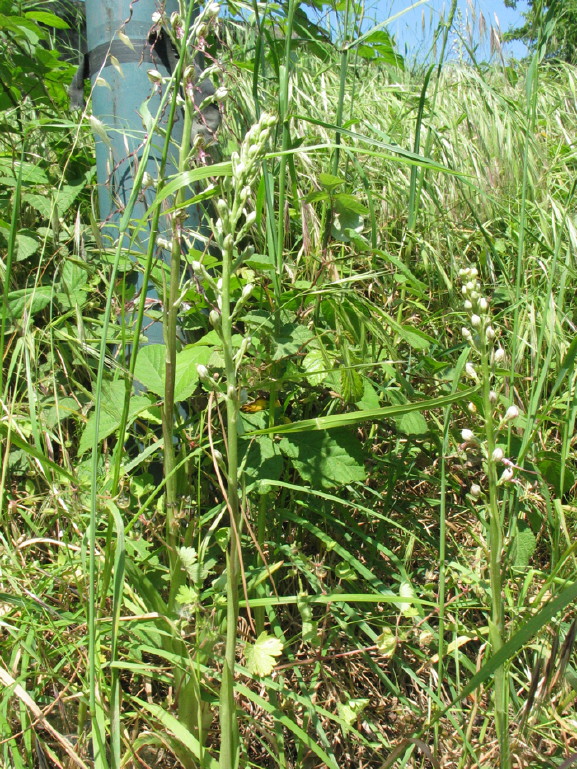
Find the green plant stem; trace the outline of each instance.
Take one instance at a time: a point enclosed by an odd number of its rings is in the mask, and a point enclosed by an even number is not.
[[[233,246],[231,241],[229,247],[224,248],[222,272],[222,294],[221,323],[226,384],[227,474],[227,503],[230,519],[230,542],[227,560],[227,602],[225,655],[223,665],[220,699],[220,722],[221,728],[220,769],[235,769],[238,765],[238,730],[234,698],[234,672],[236,657],[237,627],[239,612],[238,586],[240,574],[240,527],[241,523],[238,487],[238,425],[240,409],[232,334],[230,283],[232,275],[233,253]]]
[[[503,522],[499,504],[498,475],[497,464],[493,456],[496,445],[495,436],[495,428],[491,398],[491,375],[490,352],[483,331],[481,337],[482,394],[485,425],[485,434],[487,454],[488,502],[489,526],[489,562],[491,605],[491,619],[489,625],[489,636],[493,655],[497,654],[504,644],[504,605],[502,592],[503,568]],[[500,748],[500,769],[510,769],[507,684],[505,667],[501,666],[495,671],[494,678],[495,695],[494,700],[496,730]]]

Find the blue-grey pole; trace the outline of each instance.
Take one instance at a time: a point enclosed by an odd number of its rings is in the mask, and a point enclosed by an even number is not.
[[[159,41],[154,15],[160,9],[157,0],[86,0],[87,46],[87,64],[92,85],[92,114],[102,123],[109,141],[96,137],[96,155],[100,219],[103,224],[103,234],[114,242],[118,236],[117,223],[130,197],[146,134],[139,112],[142,104],[153,94],[146,104],[153,118],[161,103],[161,98],[147,74],[149,70],[155,69],[163,76],[170,75],[174,59],[168,39]],[[149,227],[145,223],[136,234],[125,235],[125,247],[130,246],[131,260],[143,262],[148,247]],[[182,138],[183,119],[180,113],[172,129],[173,155],[166,160],[165,177],[174,174],[177,169],[176,152]],[[159,136],[153,139],[146,170],[153,179],[157,179],[164,140]],[[154,186],[142,191],[141,199],[135,205],[133,221],[146,221],[146,210],[154,198]],[[148,343],[163,343],[162,322],[147,322],[145,318],[144,331]],[[184,227],[197,231],[199,220],[197,210],[191,209]],[[179,8],[176,0],[167,0],[163,5],[168,16]],[[144,287],[152,304],[159,298],[152,285]],[[162,219],[160,235],[170,239],[171,235]],[[143,290],[141,273],[137,273],[136,292]],[[157,256],[166,261],[169,255],[159,247]],[[167,117],[171,106],[167,104],[165,112]]]

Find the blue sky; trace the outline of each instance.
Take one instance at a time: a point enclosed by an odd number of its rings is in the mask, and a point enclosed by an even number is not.
[[[426,52],[431,39],[432,30],[437,26],[442,14],[447,14],[451,4],[449,0],[428,0],[420,6],[404,14],[388,26],[388,30],[394,35],[401,53],[407,48],[409,54],[419,55]],[[505,7],[503,0],[459,0],[459,9],[462,26],[476,18],[474,36],[478,41],[478,26],[479,12],[483,15],[488,26],[496,26],[495,16],[496,14],[502,32],[521,23],[523,19],[522,14],[527,8],[527,0],[519,0],[516,10]],[[410,7],[417,0],[376,0],[370,12],[371,2],[367,1],[367,9],[370,15],[380,22]],[[511,43],[504,47],[504,57],[522,57],[527,49],[520,43]],[[487,58],[490,50],[488,35],[478,55],[479,59]],[[457,41],[453,38],[455,49]]]

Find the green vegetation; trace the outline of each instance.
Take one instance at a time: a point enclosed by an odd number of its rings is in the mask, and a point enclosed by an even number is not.
[[[574,602],[577,598],[575,424],[577,413],[575,142],[577,71],[567,62],[552,68],[543,62],[554,27],[545,19],[531,60],[515,66],[446,60],[452,31],[439,29],[436,61],[413,68],[396,54],[385,29],[362,32],[361,9],[349,2],[338,13],[334,43],[293,0],[271,13],[255,4],[251,25],[217,24],[217,9],[209,3],[194,22],[183,13],[165,24],[182,24],[182,72],[203,37],[218,60],[209,74],[223,91],[223,125],[209,166],[186,138],[177,149],[179,174],[153,180],[157,195],[145,223],[122,217],[121,234],[142,226],[171,234],[168,266],[105,241],[96,222],[92,121],[68,111],[66,89],[74,71],[50,49],[57,18],[3,0],[0,94],[1,454],[0,497],[0,767],[278,769],[568,767],[577,748]],[[206,216],[201,233],[181,232],[180,208],[201,203]],[[154,282],[163,301],[151,307],[134,291],[138,271]],[[161,318],[166,344],[139,346],[143,327]],[[162,83],[168,104],[176,104],[175,82]],[[185,103],[184,126],[195,120],[194,105]]]
[[[541,0],[528,0],[528,11],[524,14],[525,20],[523,25],[507,33],[507,38],[526,42],[533,50],[544,42],[547,57],[554,59],[559,59],[573,64],[577,63],[577,3],[573,0],[555,0],[548,2]],[[506,6],[516,8],[518,4],[517,0],[504,0]],[[543,30],[549,24],[550,29],[544,41],[542,36]]]

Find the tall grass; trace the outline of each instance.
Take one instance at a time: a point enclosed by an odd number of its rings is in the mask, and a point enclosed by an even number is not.
[[[60,135],[74,129],[54,91],[48,127],[33,98],[3,108],[2,164],[2,436],[0,588],[0,766],[185,767],[475,767],[566,766],[576,748],[574,623],[570,606],[576,596],[574,431],[576,411],[574,164],[575,69],[539,60],[514,65],[447,60],[449,26],[436,61],[414,69],[394,56],[386,37],[362,33],[353,3],[344,10],[340,50],[290,2],[281,16],[255,5],[253,26],[222,25],[209,35],[216,8],[208,5],[194,22],[182,7],[178,40],[194,39],[172,81],[162,83],[164,112],[180,110],[179,84],[196,46],[206,39],[213,78],[228,91],[212,166],[183,140],[177,177],[164,180],[161,167],[147,224],[154,235],[165,216],[173,227],[169,267],[154,262],[154,240],[139,264],[105,248],[92,215],[89,126],[69,160]],[[164,309],[152,308],[131,289],[134,269],[157,285]],[[211,236],[183,228],[180,210],[201,204]],[[142,328],[161,318],[166,344],[139,347]],[[128,234],[136,227],[129,204],[119,227]],[[44,147],[16,139],[22,127]],[[42,201],[56,181],[59,190],[49,207]],[[184,109],[185,126],[197,117],[191,102]],[[175,150],[165,134],[164,156]]]

